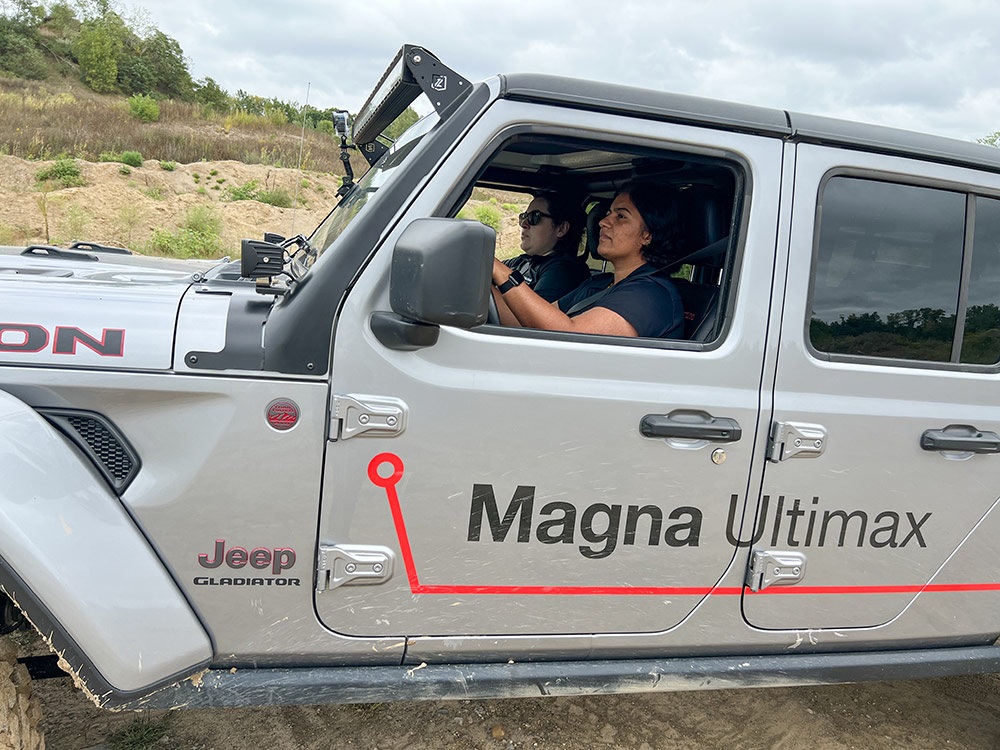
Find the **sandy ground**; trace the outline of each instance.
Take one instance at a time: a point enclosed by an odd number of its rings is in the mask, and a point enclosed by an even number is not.
[[[981,750],[1000,748],[1000,676],[978,676],[918,681],[815,687],[484,701],[460,701],[282,708],[215,709],[149,713],[155,721],[166,721],[167,734],[154,748],[199,750],[267,747],[276,750],[553,750],[567,748],[606,748],[620,750],[706,749],[711,750],[830,750],[899,748],[935,750],[946,748]],[[63,679],[36,682],[36,690],[43,699],[48,750],[75,750],[102,746],[111,733],[138,719],[136,714],[112,714],[95,709]]]

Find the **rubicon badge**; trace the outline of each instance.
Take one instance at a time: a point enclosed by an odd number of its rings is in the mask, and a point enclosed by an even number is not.
[[[288,399],[275,399],[267,405],[266,414],[266,418],[269,425],[274,429],[280,431],[286,431],[292,429],[297,423],[299,419],[299,409],[296,403]]]

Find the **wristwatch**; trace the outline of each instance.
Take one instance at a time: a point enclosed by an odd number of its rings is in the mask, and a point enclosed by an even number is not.
[[[513,270],[506,281],[496,286],[498,290],[501,294],[504,294],[513,288],[524,282],[524,277],[519,271]]]

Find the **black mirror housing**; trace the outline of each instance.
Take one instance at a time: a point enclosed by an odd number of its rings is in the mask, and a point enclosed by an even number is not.
[[[488,313],[493,261],[496,243],[495,230],[476,221],[440,218],[424,218],[413,221],[402,233],[395,245],[390,272],[390,303],[393,311],[404,318],[429,324],[470,328],[485,323]]]

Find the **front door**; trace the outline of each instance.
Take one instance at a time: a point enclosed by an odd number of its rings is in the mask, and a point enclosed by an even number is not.
[[[592,133],[618,133],[666,149],[686,148],[738,155],[742,169],[755,171],[739,204],[737,286],[723,302],[726,323],[716,341],[703,348],[654,341],[641,345],[606,337],[589,340],[443,328],[436,344],[413,352],[384,348],[368,329],[372,310],[388,310],[387,274],[395,231],[378,251],[346,301],[338,326],[333,363],[333,399],[353,434],[328,445],[320,540],[334,574],[315,600],[322,621],[335,632],[361,636],[407,635],[648,633],[676,627],[715,587],[734,556],[758,434],[765,332],[774,253],[781,148],[779,141],[500,101],[480,121],[450,158],[457,165],[473,164],[496,133],[527,119]],[[713,417],[733,420],[743,437],[727,442],[644,436],[639,425],[650,416],[698,425]],[[467,169],[447,166],[432,177],[399,224],[434,213]],[[734,619],[738,617],[739,588],[714,593],[732,598]]]

